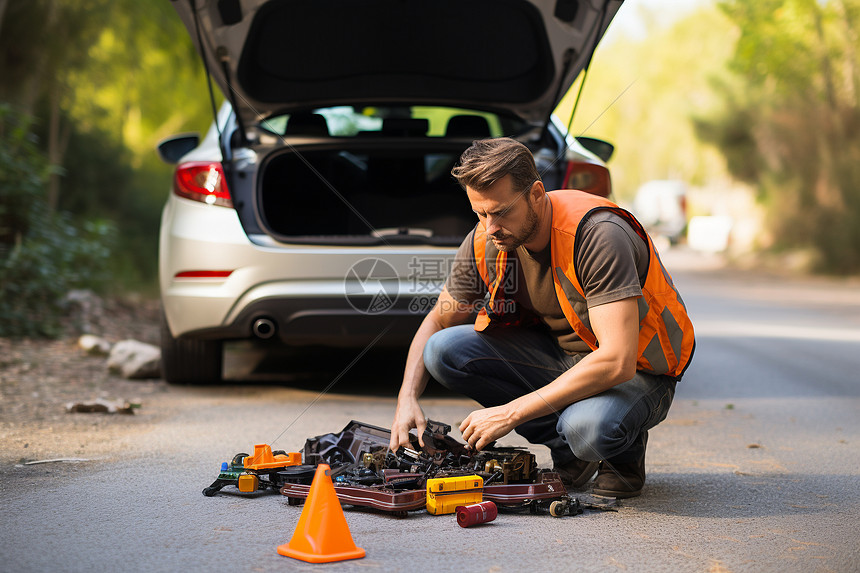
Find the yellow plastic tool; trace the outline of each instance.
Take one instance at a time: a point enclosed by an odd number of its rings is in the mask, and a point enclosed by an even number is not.
[[[434,515],[453,514],[458,506],[482,502],[483,478],[477,475],[453,477],[428,479],[426,488],[427,494],[426,508],[429,513]]]

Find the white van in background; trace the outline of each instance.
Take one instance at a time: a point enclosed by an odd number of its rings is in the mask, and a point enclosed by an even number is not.
[[[650,234],[665,237],[673,245],[677,244],[684,236],[687,228],[687,187],[684,182],[676,180],[653,180],[645,183],[638,189],[634,200],[631,209],[634,214]]]

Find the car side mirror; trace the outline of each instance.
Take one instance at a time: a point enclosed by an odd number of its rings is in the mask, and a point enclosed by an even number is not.
[[[198,133],[190,133],[172,136],[158,143],[157,150],[160,158],[165,162],[171,164],[176,164],[185,155],[199,145],[200,141],[200,137]]]
[[[584,148],[593,153],[603,161],[607,163],[614,153],[614,145],[603,140],[589,137],[580,136],[575,138]]]

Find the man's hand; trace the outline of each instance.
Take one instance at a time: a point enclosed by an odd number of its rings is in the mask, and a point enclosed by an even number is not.
[[[473,450],[480,451],[494,441],[506,435],[517,426],[517,422],[510,417],[508,405],[504,405],[474,411],[461,423],[459,427],[464,439]]]
[[[409,445],[409,431],[413,428],[417,428],[419,443],[423,447],[423,434],[427,424],[425,417],[418,403],[418,397],[423,393],[430,376],[423,363],[423,353],[426,343],[433,334],[451,326],[464,323],[471,315],[471,308],[465,308],[448,293],[447,288],[443,288],[434,307],[424,318],[421,325],[413,338],[409,351],[395,415],[391,428],[390,449],[395,452],[400,446]]]
[[[391,432],[390,448],[392,452],[396,452],[400,446],[410,446],[409,432],[413,428],[417,428],[419,444],[423,447],[423,434],[427,424],[424,414],[417,400],[403,400],[399,400],[394,419],[392,423]]]

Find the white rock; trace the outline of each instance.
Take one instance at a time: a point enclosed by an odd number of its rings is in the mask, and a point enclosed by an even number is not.
[[[126,378],[132,379],[155,378],[160,377],[161,367],[161,353],[158,347],[135,340],[125,340],[115,344],[111,350],[107,362],[107,367],[111,372],[120,374]]]
[[[76,289],[68,292],[63,301],[67,315],[76,331],[83,333],[97,331],[100,326],[103,322],[105,317],[104,303],[103,299],[90,290],[84,289]]]
[[[78,340],[78,345],[86,354],[95,355],[107,356],[111,349],[111,344],[106,339],[90,334],[84,334]]]

